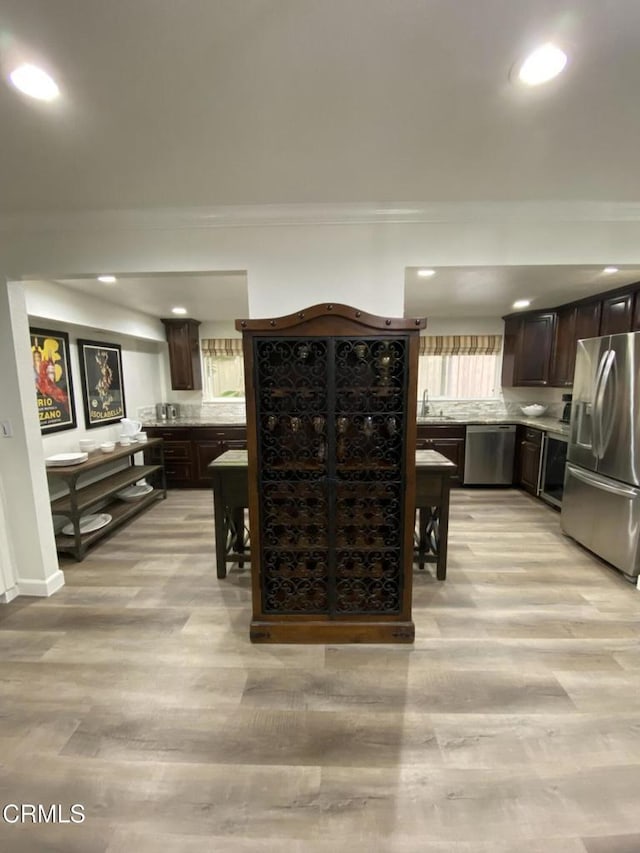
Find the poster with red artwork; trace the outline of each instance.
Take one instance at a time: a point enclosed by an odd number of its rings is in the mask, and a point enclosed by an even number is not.
[[[67,334],[63,332],[31,328],[30,333],[33,371],[40,425],[42,434],[76,428],[76,422],[69,354],[69,339]]]

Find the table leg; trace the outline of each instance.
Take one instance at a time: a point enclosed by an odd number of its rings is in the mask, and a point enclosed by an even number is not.
[[[436,566],[436,575],[438,580],[446,580],[447,564],[448,526],[450,497],[450,483],[449,478],[443,477],[439,524],[438,560]]]
[[[234,507],[231,511],[232,528],[235,534],[232,543],[232,550],[237,553],[241,553],[245,551],[244,542],[244,507]],[[244,560],[239,560],[239,568],[244,568]]]
[[[215,473],[212,479],[213,485],[214,522],[215,538],[216,562],[217,578],[225,578],[227,573],[226,568],[226,530],[225,509],[222,498],[220,484]]]
[[[425,558],[428,551],[427,538],[427,528],[430,511],[426,508],[418,508],[418,566],[420,570],[424,570],[425,566]]]

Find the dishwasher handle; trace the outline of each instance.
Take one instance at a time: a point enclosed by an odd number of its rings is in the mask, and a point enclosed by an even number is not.
[[[488,433],[515,432],[516,430],[516,425],[494,424],[484,424],[482,425],[467,425],[466,429],[467,434]]]

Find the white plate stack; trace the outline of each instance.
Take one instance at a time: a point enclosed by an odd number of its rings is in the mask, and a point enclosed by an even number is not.
[[[48,466],[65,466],[78,464],[88,460],[88,452],[76,452],[74,453],[60,453],[45,459],[45,464]]]

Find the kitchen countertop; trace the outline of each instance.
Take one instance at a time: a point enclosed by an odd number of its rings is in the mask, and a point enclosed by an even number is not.
[[[417,469],[436,472],[445,471],[457,466],[450,460],[438,452],[433,450],[417,450],[415,456]],[[208,464],[209,469],[214,470],[225,468],[238,468],[243,469],[247,467],[248,461],[248,455],[246,450],[230,450],[223,453],[218,457]]]
[[[143,429],[148,428],[168,428],[201,427],[246,427],[246,421],[240,421],[236,418],[232,419],[217,416],[215,417],[182,417],[170,420],[155,420],[149,419],[141,421]]]
[[[494,416],[485,417],[473,416],[459,417],[421,416],[417,418],[418,425],[473,425],[510,424],[523,425],[546,431],[559,433],[565,435],[569,435],[569,424],[560,422],[557,418],[546,417],[531,418],[523,415],[505,416]]]
[[[435,416],[418,416],[417,421],[418,425],[437,425],[448,426],[495,424],[519,424],[550,432],[568,435],[569,431],[569,424],[561,423],[558,419],[548,417],[528,418],[523,415],[516,415],[512,417],[495,415],[483,417],[473,416]],[[246,423],[217,416],[218,417],[186,417],[168,421],[147,420],[143,421],[143,428],[218,427],[245,427]]]

